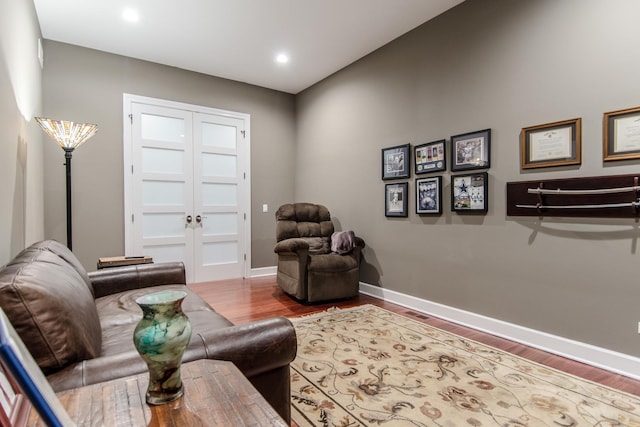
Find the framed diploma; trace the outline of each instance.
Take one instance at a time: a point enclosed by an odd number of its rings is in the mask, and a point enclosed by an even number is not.
[[[635,159],[640,158],[640,107],[604,113],[603,124],[603,161],[609,161]]]
[[[521,168],[524,169],[581,164],[581,118],[556,122],[523,128],[520,135],[521,161]]]

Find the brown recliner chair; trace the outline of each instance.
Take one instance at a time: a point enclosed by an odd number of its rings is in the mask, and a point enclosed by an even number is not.
[[[310,303],[355,297],[359,291],[359,269],[362,249],[365,245],[363,239],[355,236],[352,231],[335,233],[329,210],[325,206],[308,203],[295,203],[282,205],[276,212],[276,237],[277,243],[274,250],[278,255],[277,282],[284,292],[299,300]]]

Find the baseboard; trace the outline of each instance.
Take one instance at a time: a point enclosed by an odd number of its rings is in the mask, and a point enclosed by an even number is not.
[[[275,266],[269,266],[271,267],[253,268],[251,269],[250,273],[252,278],[276,275],[277,271],[277,267]]]
[[[511,340],[545,351],[636,379],[640,381],[640,358],[561,337],[480,315],[379,287],[360,282],[360,292],[367,295],[374,297],[427,314],[494,335]]]

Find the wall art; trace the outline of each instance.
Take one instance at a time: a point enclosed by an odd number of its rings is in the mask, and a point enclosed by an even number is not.
[[[451,171],[460,171],[478,169],[485,169],[490,167],[490,157],[491,129],[485,129],[483,130],[457,135],[451,137]]]
[[[488,210],[488,172],[480,172],[470,174],[451,176],[451,207],[452,211],[460,213],[470,212],[471,213],[486,213]]]
[[[636,159],[640,158],[640,107],[632,108],[604,113],[603,122],[603,161],[609,161]]]
[[[396,146],[382,149],[382,179],[386,180],[404,178],[408,178],[410,175],[410,144]]]
[[[416,214],[442,214],[442,176],[433,176],[435,177],[422,178],[418,178],[415,180],[416,202]]]
[[[414,146],[414,170],[415,174],[422,174],[426,173],[446,170],[446,160],[445,139]]]
[[[581,164],[581,118],[567,120],[523,128],[520,135],[521,168],[524,169]]]
[[[408,183],[403,183],[385,184],[385,216],[390,217],[408,217]]]

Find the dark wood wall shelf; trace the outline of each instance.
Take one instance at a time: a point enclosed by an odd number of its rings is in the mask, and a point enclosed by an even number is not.
[[[640,216],[640,174],[542,180],[507,182],[507,216],[540,216],[589,217],[622,218],[636,218]]]

